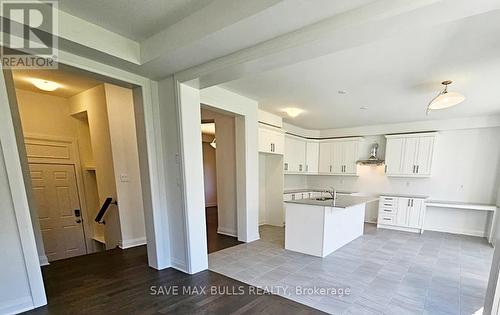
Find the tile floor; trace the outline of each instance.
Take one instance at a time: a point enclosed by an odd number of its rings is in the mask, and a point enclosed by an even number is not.
[[[382,229],[376,229],[375,225],[366,224],[364,235],[323,259],[289,251],[284,250],[284,229],[270,226],[261,226],[261,240],[225,249],[209,255],[209,269],[252,285],[267,288],[277,294],[326,312],[335,314],[473,314],[482,307],[493,253],[493,248],[482,238],[427,231],[423,235]],[[338,295],[319,294],[303,295],[297,292],[298,288],[313,288],[314,286],[324,288],[350,289],[351,294],[342,296]]]

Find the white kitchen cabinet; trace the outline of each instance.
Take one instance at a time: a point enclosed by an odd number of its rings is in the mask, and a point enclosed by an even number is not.
[[[291,173],[306,173],[306,140],[301,138],[293,136],[287,135],[285,137],[284,171]]]
[[[276,128],[268,127],[260,124],[259,129],[258,137],[259,147],[259,152],[272,154],[276,154],[283,155],[285,147],[284,140],[284,132]]]
[[[311,174],[317,174],[318,172],[319,158],[319,144],[317,141],[307,140],[306,143],[306,151],[305,168],[305,172]]]
[[[378,221],[377,226],[379,228],[387,228],[401,230],[411,232],[416,232],[423,233],[423,229],[426,207],[424,198],[417,197],[387,196],[381,196],[379,203]]]
[[[319,173],[323,174],[340,175],[357,175],[357,168],[356,163],[359,158],[359,146],[362,138],[351,138],[349,139],[339,139],[328,141],[320,142],[319,147]]]
[[[421,133],[417,134],[387,135],[386,151],[385,158],[385,171],[387,176],[414,177],[427,177],[431,176],[431,171],[436,133]]]
[[[332,173],[332,149],[333,143],[329,142],[320,142],[319,145],[319,173],[324,174],[328,174]]]

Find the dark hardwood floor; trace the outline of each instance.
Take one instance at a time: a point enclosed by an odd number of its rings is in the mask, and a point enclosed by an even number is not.
[[[263,295],[251,294],[253,287],[211,271],[204,271],[191,276],[171,268],[160,271],[148,268],[146,246],[124,250],[117,249],[58,261],[42,268],[48,300],[48,305],[26,313],[29,314],[258,314],[319,314],[320,312],[306,306],[278,296],[267,294]],[[211,294],[210,290],[217,290],[227,294]],[[199,292],[182,292],[188,288]],[[241,290],[244,294],[240,295],[232,294]],[[201,294],[202,287],[206,290],[206,294]],[[176,295],[173,291],[176,287],[179,290]]]
[[[214,252],[230,247],[243,243],[238,241],[236,237],[229,236],[220,234],[217,233],[218,224],[217,207],[206,207],[206,217],[207,239],[208,253]]]

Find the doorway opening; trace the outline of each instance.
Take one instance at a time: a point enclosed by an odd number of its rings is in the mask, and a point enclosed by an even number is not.
[[[236,180],[235,117],[230,115],[215,111],[202,107],[201,110],[201,118],[203,165],[207,243],[208,254],[214,252],[240,244],[237,237],[237,215]]]
[[[40,263],[43,266],[62,259],[118,248],[125,249],[146,244],[143,195],[139,157],[136,109],[133,86],[61,64],[58,70],[13,70],[12,75],[15,91],[15,100],[11,105],[25,183]]]

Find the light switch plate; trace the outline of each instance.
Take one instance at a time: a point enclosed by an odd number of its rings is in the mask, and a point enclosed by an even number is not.
[[[120,174],[120,181],[123,182],[127,182],[129,181],[128,174],[124,173]]]

